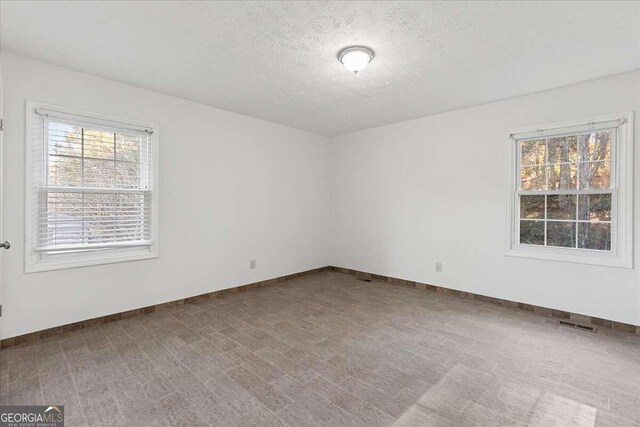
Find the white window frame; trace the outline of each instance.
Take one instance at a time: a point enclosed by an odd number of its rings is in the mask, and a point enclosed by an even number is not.
[[[634,116],[633,111],[555,123],[538,125],[520,129],[514,129],[507,132],[505,170],[507,186],[507,196],[508,240],[506,254],[508,256],[624,268],[633,268],[633,146]],[[518,175],[520,158],[518,142],[525,139],[546,138],[578,131],[582,129],[597,130],[612,127],[611,123],[616,123],[615,139],[612,143],[611,164],[611,179],[614,184],[612,189],[611,250],[605,251],[520,244],[519,239],[520,210],[518,204],[518,191],[520,179]]]
[[[33,101],[26,101],[26,110],[25,156],[26,160],[25,171],[25,272],[29,273],[98,265],[155,258],[159,256],[159,130],[156,124],[115,117]],[[151,157],[153,175],[151,193],[151,244],[147,246],[135,247],[112,248],[108,250],[91,249],[59,254],[45,257],[35,249],[37,237],[37,226],[32,219],[37,218],[38,206],[36,190],[36,174],[38,165],[33,164],[36,160],[33,155],[33,145],[42,141],[34,141],[33,116],[37,109],[54,111],[64,117],[68,115],[68,120],[76,119],[83,122],[100,126],[140,129],[146,129],[150,131]]]

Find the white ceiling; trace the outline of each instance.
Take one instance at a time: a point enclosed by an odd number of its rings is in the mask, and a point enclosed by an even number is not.
[[[511,97],[640,68],[640,2],[361,2],[300,1],[161,2],[1,1],[2,49],[65,67],[317,133],[333,135]],[[335,58],[338,49],[351,44],[364,44],[376,50],[376,59],[358,76],[351,75]]]

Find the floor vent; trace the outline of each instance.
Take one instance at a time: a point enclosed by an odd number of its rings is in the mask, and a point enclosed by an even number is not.
[[[592,326],[590,326],[579,324],[573,322],[561,320],[559,323],[561,326],[565,326],[584,330],[591,332],[597,332],[596,328]]]

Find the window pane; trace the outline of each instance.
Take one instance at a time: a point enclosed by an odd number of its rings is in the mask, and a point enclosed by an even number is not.
[[[545,200],[545,196],[543,195],[539,196],[535,195],[522,195],[520,198],[520,218],[544,218]]]
[[[84,128],[84,157],[103,159],[114,159],[114,133],[97,130],[88,129]]]
[[[586,163],[580,163],[580,189],[601,189],[610,188],[610,184],[611,166],[609,162],[592,162]]]
[[[547,246],[570,247],[576,247],[576,223],[572,222],[563,222],[547,221]]]
[[[48,193],[46,210],[40,212],[40,217],[44,225],[39,236],[40,245],[86,244],[133,240],[142,240],[150,238],[151,226],[149,219],[149,213],[151,201],[151,194],[145,194],[89,193],[61,193]]]
[[[548,159],[547,163],[574,163],[578,161],[578,151],[577,136],[564,136],[566,137],[552,138],[548,139]]]
[[[81,128],[60,123],[50,122],[48,125],[47,142],[50,155],[81,156],[82,152],[81,135]]]
[[[41,219],[46,220],[47,224],[45,233],[40,234],[39,239],[41,243],[47,243],[51,241],[60,244],[72,243],[82,238],[84,232],[81,220],[83,213],[82,202],[83,198],[82,194],[72,193],[48,193],[47,199],[46,211],[41,213]]]
[[[114,194],[107,194],[85,193],[84,200],[84,215],[85,221],[83,221],[85,229],[85,236],[89,243],[95,240],[103,240],[105,236],[111,233],[114,226],[113,215],[115,196]]]
[[[142,137],[138,136],[123,135],[119,134],[116,137],[116,159],[120,160],[136,162],[140,161],[140,153],[142,142]]]
[[[544,221],[538,221],[520,220],[520,243],[523,244],[544,245]]]
[[[47,198],[46,214],[51,221],[55,220],[61,222],[68,219],[74,219],[77,217],[82,215],[82,194],[76,193],[48,193]]]
[[[611,137],[612,139],[611,131],[606,131],[600,132],[579,135],[578,139],[579,143],[579,153],[580,161],[610,161],[611,157]]]
[[[584,221],[611,221],[611,194],[593,194],[591,195],[580,195],[578,203],[578,219]]]
[[[59,186],[80,186],[82,183],[81,162],[81,158],[49,156],[48,161],[48,185]]]
[[[576,220],[576,195],[549,195],[547,198],[547,219],[559,219]]]
[[[123,162],[116,162],[116,170],[115,185],[119,188],[139,188],[140,184],[139,164],[135,163]]]
[[[583,249],[606,250],[606,251],[611,250],[611,224],[607,223],[578,223],[578,247]]]
[[[523,141],[521,144],[521,165],[539,165],[545,163],[545,140],[531,140],[529,141]]]
[[[521,186],[522,190],[545,190],[545,182],[544,167],[542,166],[539,167],[536,166],[532,167],[521,167]]]
[[[114,160],[109,160],[84,159],[84,185],[94,187],[112,187],[114,183]]]
[[[575,190],[577,187],[577,164],[573,163],[574,164],[559,164],[547,166],[548,178],[548,190]]]
[[[149,233],[150,229],[146,226],[149,223],[145,223],[145,211],[149,209],[150,201],[150,197],[139,194],[119,194],[117,197],[118,206],[120,210],[116,215],[117,225],[116,229],[120,238],[128,238],[138,240],[145,238],[145,233]]]

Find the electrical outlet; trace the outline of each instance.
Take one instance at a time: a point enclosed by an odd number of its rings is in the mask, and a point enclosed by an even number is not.
[[[250,265],[250,269],[256,269],[256,261],[255,259],[251,259],[249,265]]]
[[[435,271],[438,272],[442,272],[443,270],[443,266],[441,262],[436,262],[435,265]]]

